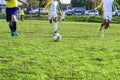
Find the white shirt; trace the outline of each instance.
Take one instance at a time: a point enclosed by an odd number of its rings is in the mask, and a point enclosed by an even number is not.
[[[56,0],[55,1],[53,0],[50,6],[50,11],[57,11],[57,7],[58,3]]]
[[[112,17],[112,9],[113,1],[115,0],[103,0],[103,4],[104,12],[104,19],[107,19],[111,21]]]
[[[115,0],[103,0],[103,2],[104,12],[112,12],[112,8],[113,2]]]

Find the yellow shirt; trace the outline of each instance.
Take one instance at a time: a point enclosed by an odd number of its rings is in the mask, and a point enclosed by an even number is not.
[[[50,6],[52,2],[52,0],[49,0],[47,4],[44,9],[45,12],[48,8],[48,16],[50,13]],[[57,0],[57,2],[60,2],[60,0]]]
[[[104,11],[103,4],[103,0],[101,0],[101,1],[98,6],[93,9],[96,10],[100,8],[102,9],[102,16]]]
[[[24,10],[23,9],[19,11],[19,15],[24,15]]]
[[[48,16],[50,13],[50,5],[52,1],[53,0],[49,0],[49,1],[45,7],[44,10],[45,12],[48,8]]]
[[[17,1],[19,0],[7,0],[6,2],[6,6],[7,8],[11,8],[18,7],[18,2]]]
[[[103,6],[103,1],[101,1],[98,6],[94,8],[95,10],[99,8],[102,8],[102,11],[104,11]]]

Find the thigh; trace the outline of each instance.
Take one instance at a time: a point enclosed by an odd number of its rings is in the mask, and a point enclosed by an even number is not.
[[[14,17],[15,19],[18,14],[18,8],[6,8],[6,20],[9,21],[11,21]]]
[[[57,17],[57,12],[53,11],[53,13],[51,10],[50,14],[49,19],[53,19]]]
[[[9,21],[7,22],[11,21],[12,13],[10,8],[6,8],[6,21]]]

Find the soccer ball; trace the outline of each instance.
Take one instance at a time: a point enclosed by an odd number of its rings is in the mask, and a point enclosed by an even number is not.
[[[59,33],[55,33],[53,36],[53,41],[60,41],[61,39],[61,35]]]

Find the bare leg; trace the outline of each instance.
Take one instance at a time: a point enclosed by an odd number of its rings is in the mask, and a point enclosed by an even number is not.
[[[106,22],[105,29],[108,29],[109,27],[110,21],[106,19]]]
[[[52,19],[51,20],[50,18],[49,23],[52,24]]]
[[[105,27],[106,23],[105,19],[103,19],[101,26],[99,29],[99,31],[101,31],[103,27],[104,25]]]
[[[105,34],[107,29],[108,29],[110,21],[107,19],[105,19],[104,22],[104,29],[102,31],[102,37],[104,37],[104,33]]]

